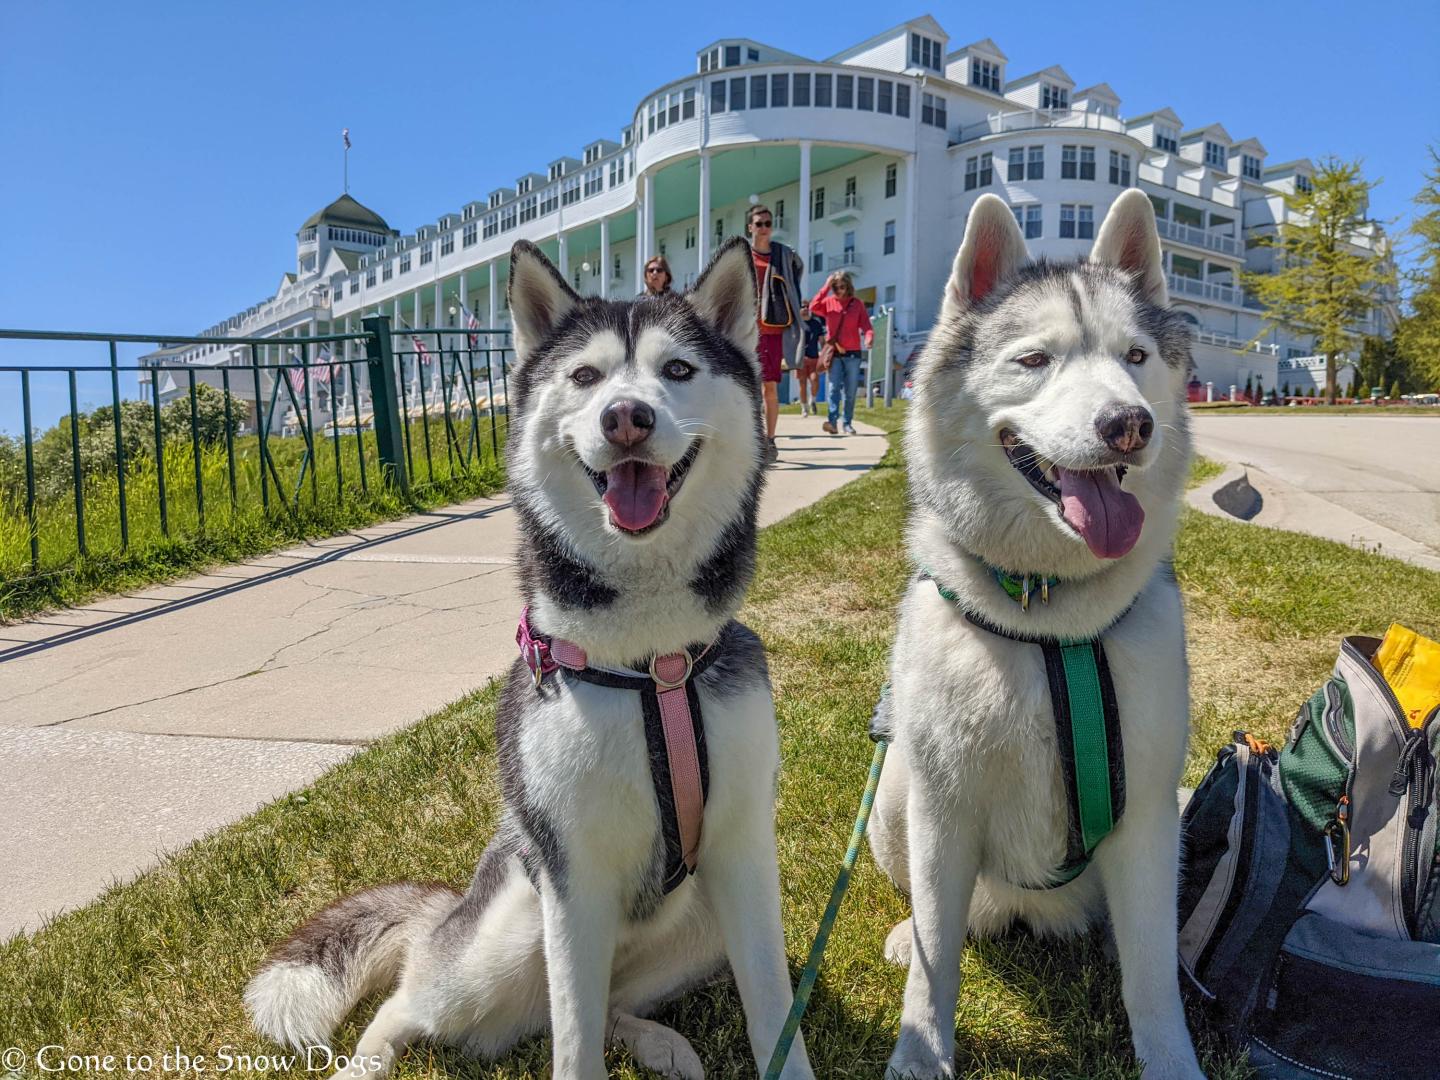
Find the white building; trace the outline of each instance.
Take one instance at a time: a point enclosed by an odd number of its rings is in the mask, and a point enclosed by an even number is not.
[[[1240,269],[1263,269],[1271,253],[1253,243],[1285,221],[1284,193],[1310,181],[1309,160],[1270,164],[1258,138],[1234,139],[1219,122],[1190,129],[1168,107],[1126,118],[1117,93],[1105,82],[1079,90],[1061,65],[1015,77],[1002,50],[988,37],[957,48],[934,18],[922,15],[818,61],[744,38],[721,39],[697,51],[689,73],[660,85],[640,102],[616,139],[600,138],[403,235],[346,195],[307,220],[297,235],[297,262],[273,297],[204,332],[218,340],[185,353],[199,363],[244,359],[225,338],[359,330],[363,315],[387,312],[398,326],[456,326],[461,304],[488,327],[506,327],[505,292],[509,249],[519,237],[537,242],[581,291],[608,297],[633,296],[647,255],[666,254],[680,287],[690,282],[720,241],[742,232],[745,210],[755,200],[773,208],[778,238],[804,255],[812,290],[834,269],[850,270],[863,300],[893,307],[901,342],[922,338],[934,315],[972,201],[986,191],[999,194],[1013,206],[1034,255],[1084,255],[1112,200],[1127,186],[1145,189],[1157,209],[1172,300],[1194,325],[1197,375],[1221,391],[1254,375],[1275,388],[1280,361],[1314,353],[1311,340],[1274,329],[1247,350],[1263,324],[1257,304],[1239,287]],[[1388,334],[1395,310],[1382,302],[1356,330]]]

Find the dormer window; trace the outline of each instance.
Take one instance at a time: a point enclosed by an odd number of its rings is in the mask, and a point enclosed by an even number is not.
[[[1068,109],[1069,105],[1068,90],[1064,87],[1042,82],[1041,87],[1041,107],[1045,109]]]
[[[499,207],[502,201],[502,194],[498,192],[490,194],[488,201],[488,209],[495,209]]]
[[[1000,67],[998,63],[987,60],[972,58],[970,72],[970,85],[998,93],[1000,92]]]
[[[530,192],[532,184],[532,180],[529,176],[517,181],[516,188],[516,192],[517,196],[526,194]]]
[[[727,45],[724,49],[724,66],[727,67],[739,66],[741,62],[741,53],[740,46],[736,45]]]
[[[1153,144],[1156,149],[1172,153],[1178,153],[1178,131],[1173,128],[1157,124],[1154,129]]]
[[[939,72],[943,70],[943,58],[940,41],[912,32],[910,36],[910,64]]]
[[[758,50],[754,48],[747,48],[747,62],[752,63],[758,63],[760,58]]]
[[[1261,171],[1262,167],[1260,158],[1245,153],[1242,157],[1242,174],[1245,178],[1259,182],[1262,177]]]
[[[1227,159],[1226,148],[1221,144],[1206,140],[1204,144],[1204,158],[1205,164],[1213,168],[1222,170],[1226,169]]]
[[[1295,180],[1295,187],[1297,192],[1309,194],[1313,191],[1313,185],[1310,177],[1302,174],[1297,174]]]

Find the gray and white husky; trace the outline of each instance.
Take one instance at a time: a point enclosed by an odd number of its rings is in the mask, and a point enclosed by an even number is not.
[[[519,660],[511,672],[495,720],[505,813],[464,895],[440,885],[395,884],[364,890],[322,910],[274,950],[246,990],[246,1004],[259,1031],[291,1046],[321,1045],[364,995],[394,985],[352,1055],[358,1071],[383,1076],[407,1043],[428,1038],[488,1059],[549,1026],[557,1079],[603,1078],[606,1041],[625,1045],[641,1064],[669,1076],[703,1077],[702,1064],[684,1036],[642,1017],[649,1009],[731,965],[758,1066],[766,1062],[793,1000],[782,937],[774,813],[778,742],[768,673],[759,639],[733,619],[753,571],[764,440],[761,423],[753,266],[746,243],[736,239],[720,251],[688,294],[646,303],[610,302],[577,296],[535,246],[521,242],[512,251],[509,293],[518,366],[510,378],[509,484],[521,525],[520,576],[530,627],[583,648],[591,671],[644,673],[648,657],[710,645],[690,685],[701,713],[708,784],[696,871],[667,892],[666,810],[654,776],[641,693],[554,672],[542,682]],[[797,1043],[784,1075],[793,1080],[812,1076],[805,1049]]]
[[[880,865],[912,899],[912,917],[891,931],[886,955],[909,966],[899,1038],[888,1067],[892,1077],[952,1077],[961,949],[966,932],[988,936],[1019,920],[1039,934],[1079,932],[1108,908],[1122,970],[1122,995],[1146,1079],[1201,1076],[1183,1015],[1177,976],[1177,802],[1188,731],[1188,691],[1181,602],[1170,561],[1190,448],[1184,399],[1189,333],[1169,305],[1153,211],[1145,194],[1132,189],[1115,200],[1087,262],[1031,263],[1011,210],[993,194],[980,197],[970,214],[933,333],[918,363],[905,443],[911,485],[910,556],[922,569],[902,600],[891,664],[891,691],[876,718],[894,736],[870,824],[870,843]],[[1123,749],[1123,814],[1080,875],[1053,889],[1073,836],[1046,663],[1033,639],[1098,639],[1108,657]],[[1011,595],[1027,575],[1033,588],[1027,609]]]

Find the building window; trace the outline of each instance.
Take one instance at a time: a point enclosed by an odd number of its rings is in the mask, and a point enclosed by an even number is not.
[[[1295,180],[1295,187],[1298,192],[1309,194],[1313,191],[1313,185],[1310,177],[1301,174],[1297,174]]]
[[[746,107],[746,89],[747,81],[745,77],[735,77],[730,79],[730,111],[743,111]]]
[[[564,172],[564,168],[563,163],[555,163],[550,166],[548,170],[548,180],[552,182],[559,178]]]
[[[382,281],[387,282],[393,279],[394,273],[394,263],[387,261],[382,268]]]
[[[1028,148],[1026,163],[1026,180],[1039,180],[1044,178],[1044,146],[1032,146]]]
[[[678,93],[667,94],[668,106],[666,113],[670,124],[678,123],[680,119],[681,109],[681,99]]]
[[[596,167],[585,173],[583,193],[586,198],[601,192],[604,187],[604,173],[602,168]]]
[[[662,237],[658,243],[658,254],[662,257],[666,257],[667,251],[666,240]]]
[[[454,250],[455,234],[452,232],[448,232],[441,238],[440,249],[440,255],[443,257],[452,254]]]
[[[684,246],[686,250],[691,250],[696,247],[698,230],[696,226],[687,226],[685,230],[684,239]]]
[[[836,86],[836,107],[849,109],[854,107],[854,77],[850,75],[837,75],[835,80]]]
[[[910,37],[910,61],[912,65],[924,67],[937,72],[941,71],[943,62],[941,45],[939,41],[911,32]]]
[[[1204,142],[1204,159],[1206,165],[1222,170],[1226,168],[1226,153],[1224,145],[1208,141]]]
[[[893,102],[894,84],[889,80],[880,79],[878,83],[877,111],[884,114],[893,114]]]
[[[793,105],[797,107],[808,107],[811,102],[811,75],[807,73],[796,73],[793,77]]]
[[[759,63],[759,53],[757,49],[753,48],[747,48],[747,60],[751,63]]]
[[[349,279],[349,295],[353,296],[359,293],[360,283],[358,277]]]
[[[621,255],[620,257],[618,254],[613,256],[612,275],[613,280],[620,280],[623,275]]]
[[[426,241],[421,248],[419,261],[421,266],[433,262],[433,253],[432,242]]]
[[[1168,200],[1151,195],[1149,197],[1155,212],[1157,219],[1163,220],[1167,218],[1168,212]]]
[[[499,228],[499,215],[495,214],[490,214],[483,220],[482,234],[484,238],[488,239],[497,235]],[[474,243],[473,238],[469,243]]]
[[[376,284],[376,272],[373,268],[367,271],[365,278],[365,286],[368,288],[373,288]]]
[[[399,273],[403,275],[411,271],[411,256],[408,252],[400,257],[399,268]]]
[[[1068,92],[1066,88],[1042,82],[1041,87],[1041,107],[1045,109],[1068,109],[1069,105]]]
[[[531,189],[532,183],[532,179],[527,177],[517,182],[516,189],[516,195],[522,195],[528,193]]]
[[[896,223],[893,219],[885,222],[884,226],[883,243],[882,253],[886,255],[895,253],[896,229]]]
[[[1094,215],[1093,206],[1087,205],[1078,205],[1078,239],[1094,239]]]
[[[502,232],[515,228],[517,221],[517,207],[514,203],[504,208],[501,213],[500,226]]]
[[[1024,165],[1025,151],[1023,147],[1011,147],[1008,153],[1007,181],[1018,181],[1024,179]]]
[[[1094,219],[1093,206],[1089,205],[1062,204],[1060,210],[1060,229],[1059,234],[1061,238],[1086,239],[1094,240]]]
[[[843,265],[856,265],[856,254],[855,239],[856,233],[852,230],[848,230],[843,233],[842,254]]]
[[[927,93],[922,94],[921,122],[930,125],[943,129],[947,128],[947,101],[943,96]]]
[[[782,198],[775,201],[773,213],[773,225],[776,230],[781,230],[786,229],[785,202]]]
[[[771,74],[770,97],[771,106],[776,108],[787,107],[789,103],[789,74]]]
[[[1000,89],[1000,69],[999,64],[984,59],[971,59],[970,80],[971,85],[998,93]]]
[[[1061,179],[1078,179],[1078,147],[1073,145],[1062,145]]]
[[[898,166],[896,163],[891,163],[886,166],[884,185],[884,194],[887,199],[895,196],[897,190]]]
[[[726,111],[726,94],[727,84],[725,79],[718,79],[710,81],[710,112],[715,113],[722,113]]]
[[[811,246],[811,266],[810,268],[812,273],[821,273],[824,269],[824,246],[822,240],[813,240]]]
[[[825,211],[825,188],[822,186],[813,189],[812,194],[811,220],[817,220],[824,217]]]
[[[741,57],[740,47],[737,45],[730,45],[724,47],[724,67],[739,66]]]
[[[489,209],[495,209],[500,206],[503,199],[503,194],[499,192],[490,194],[489,199]]]
[[[715,246],[716,250],[724,244],[726,236],[725,222],[723,216],[715,218],[714,231]]]
[[[1022,226],[1026,239],[1040,238],[1042,234],[1041,215],[1041,205],[1036,203],[1017,205],[1012,208],[1018,224]]]
[[[753,109],[767,108],[768,98],[768,77],[762,74],[750,76],[750,94],[749,107]]]
[[[556,210],[559,204],[559,192],[557,188],[551,187],[542,192],[540,197],[539,210],[540,216],[548,215]]]
[[[910,115],[911,89],[909,84],[903,83],[896,83],[895,116],[907,119]]]
[[[466,248],[473,246],[476,242],[477,236],[477,232],[476,223],[472,221],[464,226],[462,232],[462,246]]]
[[[832,103],[832,76],[827,73],[815,73],[814,78],[814,106],[819,107],[831,107]]]
[[[561,194],[561,206],[570,205],[581,200],[582,178],[577,175],[567,177],[562,183]]]
[[[1111,149],[1109,157],[1109,183],[1127,187],[1131,185],[1131,160],[1129,154],[1124,154]]]
[[[1096,152],[1093,146],[1080,146],[1079,178],[1083,180],[1094,180],[1096,176]]]
[[[1178,130],[1158,125],[1154,128],[1153,141],[1155,148],[1172,153],[1178,152]]]
[[[1246,154],[1242,156],[1242,173],[1245,178],[1253,180],[1257,182],[1261,180],[1261,163],[1260,159],[1251,155]]]
[[[871,77],[858,77],[856,81],[857,96],[856,101],[856,109],[868,111],[874,111],[874,89],[875,79]]]

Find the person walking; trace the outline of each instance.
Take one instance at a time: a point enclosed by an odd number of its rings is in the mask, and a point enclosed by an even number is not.
[[[673,295],[672,290],[673,276],[664,255],[655,255],[645,261],[643,275],[643,289],[637,296],[642,299],[651,299],[666,295]]]
[[[803,355],[799,378],[799,388],[802,416],[807,417],[813,412],[818,414],[820,407],[818,392],[819,355],[826,325],[824,320],[812,312],[807,301],[801,304],[801,318],[804,335]]]
[[[864,304],[855,296],[853,280],[848,272],[836,271],[811,301],[810,310],[826,320],[825,339],[821,349],[820,368],[828,371],[829,385],[828,417],[821,427],[830,434],[837,434],[837,422],[841,417],[841,395],[844,394],[843,429],[846,434],[854,434],[853,417],[861,370],[861,347],[869,348],[873,342],[873,328]]]
[[[759,336],[757,352],[760,361],[767,441],[766,462],[773,463],[778,457],[775,436],[779,408],[778,387],[783,374],[784,356],[798,356],[801,334],[799,310],[803,262],[789,247],[772,240],[773,216],[769,207],[754,204],[747,213],[746,230],[750,242],[757,283]]]

